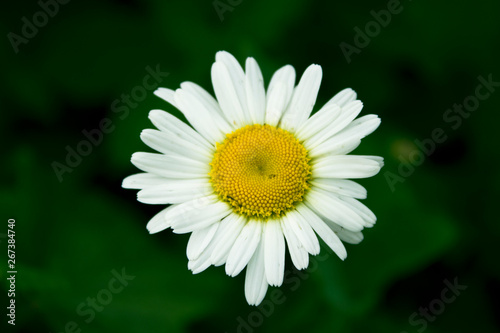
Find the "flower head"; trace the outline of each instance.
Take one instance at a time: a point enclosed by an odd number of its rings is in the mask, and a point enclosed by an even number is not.
[[[295,69],[288,64],[274,74],[266,92],[260,70],[254,58],[248,58],[244,70],[232,55],[223,51],[217,53],[212,69],[212,80],[217,100],[195,83],[185,82],[175,91],[161,87],[154,93],[181,111],[192,126],[161,110],[151,110],[149,117],[158,130],[146,129],[141,134],[141,140],[160,153],[134,153],[131,162],[144,172],[127,177],[123,182],[123,188],[140,189],[137,200],[150,204],[171,204],[150,220],[147,227],[151,234],[170,228],[176,233],[191,233],[187,246],[188,268],[196,274],[213,265],[225,265],[227,275],[236,276],[246,267],[245,294],[248,304],[257,305],[262,301],[269,285],[279,286],[283,283],[286,243],[294,266],[298,269],[308,268],[309,254],[316,255],[321,251],[317,235],[344,261],[347,254],[343,242],[358,243],[363,239],[362,228],[374,226],[377,217],[357,199],[366,199],[366,189],[349,179],[370,177],[378,173],[383,164],[382,157],[347,155],[359,145],[361,140],[379,126],[381,120],[375,115],[367,115],[356,119],[363,107],[354,91],[348,88],[337,94],[311,117],[323,73],[318,65],[309,66],[295,87]]]

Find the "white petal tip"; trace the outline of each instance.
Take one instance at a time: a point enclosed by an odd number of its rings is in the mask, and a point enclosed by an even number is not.
[[[346,261],[345,260],[347,257],[347,253],[345,252],[341,253],[337,253],[337,255],[342,261]]]
[[[173,90],[166,88],[164,88],[160,87],[154,91],[154,94],[159,97],[164,99],[165,97],[170,96],[173,92]]]
[[[229,57],[234,58],[234,56],[230,53],[224,50],[223,50],[216,52],[216,58],[215,56],[216,61],[221,61],[225,58],[223,57]]]
[[[306,69],[306,73],[308,71],[313,71],[313,74],[318,76],[321,77],[322,77],[322,67],[320,65],[316,64],[312,64]]]
[[[160,227],[162,228],[156,227],[147,227],[147,229],[150,235],[151,234],[155,234],[159,232],[169,228],[168,226],[164,227]]]
[[[360,106],[362,107],[364,105],[362,101],[360,100],[355,100],[353,101],[346,106],[350,106],[348,107],[356,106]]]
[[[166,112],[163,110],[158,109],[154,109],[152,110],[148,113],[148,117],[151,121],[154,117],[155,118],[158,116],[162,116],[160,115]]]

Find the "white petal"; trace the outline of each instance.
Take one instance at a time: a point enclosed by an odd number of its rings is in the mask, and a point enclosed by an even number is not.
[[[232,213],[222,220],[220,224],[219,228],[213,240],[214,246],[213,252],[211,254],[211,263],[216,266],[223,265],[226,261],[230,251],[241,231],[246,224],[246,218],[240,215]]]
[[[272,91],[269,91],[267,95],[266,108],[266,116],[265,123],[273,126],[277,125],[285,109],[287,104],[286,95],[287,92],[285,84],[282,82],[277,82],[273,87]]]
[[[149,232],[149,233],[153,234],[161,231],[165,229],[170,227],[172,225],[165,219],[165,215],[175,206],[169,206],[158,213],[149,221],[146,227]]]
[[[325,105],[331,105],[335,104],[341,107],[345,106],[346,105],[351,102],[356,100],[357,96],[356,92],[350,88],[346,88],[338,93],[328,101]]]
[[[288,219],[282,218],[281,223],[282,229],[287,243],[291,258],[294,265],[299,270],[307,268],[309,261],[309,253],[304,248],[293,231],[291,229],[287,220]]]
[[[274,73],[269,85],[266,96],[266,123],[272,126],[276,126],[289,103],[292,96],[295,84],[295,71],[293,67],[289,65],[286,65]]]
[[[235,276],[239,274],[248,263],[261,239],[262,229],[262,221],[250,219],[246,224],[237,238],[231,249],[225,266],[226,274],[230,276]]]
[[[384,163],[384,161],[383,157],[377,156],[371,156],[363,155],[362,157],[366,158],[366,159],[374,161],[378,163],[380,167],[383,167]]]
[[[338,255],[340,259],[344,260],[347,255],[346,249],[338,237],[328,225],[319,217],[305,205],[299,205],[296,210],[308,221],[311,226],[315,231],[332,250]]]
[[[207,248],[195,259],[191,260],[189,260],[188,265],[188,269],[192,271],[193,274],[197,274],[207,269],[211,265],[210,258],[211,249],[210,243]]]
[[[362,241],[364,237],[362,233],[363,232],[354,232],[347,230],[344,229],[338,232],[337,231],[337,236],[344,242],[351,244],[358,244]]]
[[[219,229],[220,231],[221,222],[213,224],[218,226],[215,234],[209,242],[207,246],[203,250],[196,259],[190,259],[188,263],[188,269],[192,271],[193,274],[197,274],[207,269],[212,264],[210,259],[217,241],[217,236]]]
[[[200,108],[197,112],[202,112],[208,114],[210,118],[218,129],[225,134],[232,132],[235,128],[229,124],[228,120],[225,117],[218,103],[209,93],[199,86],[191,82],[183,82],[181,85],[182,90],[187,93],[190,98],[194,99],[198,102],[197,104]]]
[[[265,118],[266,96],[264,86],[263,77],[260,69],[256,61],[252,58],[247,58],[246,63],[246,69],[245,84],[247,99],[248,107],[248,111],[253,124],[264,124]]]
[[[269,285],[274,286],[281,286],[284,275],[285,243],[283,233],[281,229],[281,225],[279,220],[268,220],[265,224],[264,239],[263,237],[264,245],[264,257],[266,276]]]
[[[341,196],[340,199],[347,203],[357,214],[359,214],[366,223],[365,226],[368,227],[372,227],[375,223],[377,219],[375,214],[365,205],[357,200],[350,197]]]
[[[138,192],[137,196],[138,201],[149,204],[172,204],[181,203],[202,197],[205,197],[213,193],[213,188],[207,179],[172,179],[163,184],[148,187]]]
[[[209,170],[209,165],[205,165],[199,164],[190,159],[179,156],[169,156],[160,154],[137,152],[132,155],[131,162],[138,168],[144,171],[149,172],[168,178],[190,179],[195,178],[202,178],[207,177]]]
[[[174,205],[174,208],[167,213],[165,217],[172,227],[174,233],[186,233],[209,226],[210,225],[219,221],[230,213],[231,209],[225,202],[221,202],[216,195],[196,199],[180,204]]]
[[[215,223],[211,225],[202,229],[194,230],[190,236],[187,246],[186,254],[189,260],[193,260],[197,259],[206,248],[212,239],[215,234],[220,223]]]
[[[161,88],[161,87],[154,91],[154,94],[160,98],[161,98],[166,101],[170,104],[175,107],[177,107],[174,98],[174,91],[170,89],[166,88]]]
[[[333,221],[346,229],[353,231],[361,231],[364,227],[363,219],[347,204],[336,196],[320,189],[316,189],[308,191],[307,202],[308,206],[321,216],[323,216]]]
[[[142,131],[140,136],[142,141],[150,147],[164,154],[174,154],[186,157],[196,161],[202,162],[206,164],[210,162],[213,157],[210,150],[199,145],[182,139],[175,134],[151,129],[146,129]]]
[[[210,115],[214,113],[223,116],[223,113],[216,99],[209,93],[206,90],[195,83],[186,81],[181,84],[181,88],[189,93],[200,101],[210,111]]]
[[[380,124],[380,119],[375,115],[368,115],[357,119],[350,123],[348,126],[338,133],[322,143],[310,151],[310,156],[313,157],[323,154],[345,154],[349,153],[359,145],[361,139],[373,132]]]
[[[291,101],[281,119],[280,123],[280,127],[290,131],[295,132],[299,127],[302,124],[308,119],[316,101],[317,96],[321,82],[322,76],[322,71],[320,65],[311,65],[305,71],[299,83],[295,89]]]
[[[346,242],[350,244],[356,244],[360,243],[363,239],[363,235],[361,231],[355,232],[348,230],[345,229],[340,226],[334,222],[327,219],[323,217],[322,219],[343,242]]]
[[[309,157],[314,158],[326,155],[343,155],[347,154],[351,152],[359,146],[362,140],[352,137],[350,138],[346,138],[342,140],[334,140],[330,139],[324,142],[318,146],[309,150]]]
[[[177,89],[175,93],[174,97],[179,109],[196,130],[211,143],[220,142],[225,138],[225,134],[231,131],[229,125],[221,116],[217,117],[217,115],[208,111],[204,104],[197,99],[188,91],[181,89]]]
[[[365,137],[370,134],[378,128],[381,122],[380,118],[377,115],[369,114],[354,120],[352,123],[351,123],[334,137],[349,136],[355,136],[360,139]]]
[[[238,61],[233,55],[226,51],[220,51],[216,53],[216,62],[219,62],[223,64],[227,67],[231,74],[231,77],[236,81],[243,81],[244,73],[244,72]]]
[[[365,199],[367,196],[367,192],[365,188],[357,183],[353,181],[344,179],[322,178],[316,178],[311,181],[311,185],[329,191],[334,192],[340,195],[353,197],[360,199]]]
[[[327,106],[323,107],[300,126],[298,132],[297,130],[296,136],[299,140],[303,141],[307,140],[317,133],[322,130],[330,124],[334,122],[336,118],[340,115],[341,111],[340,107],[334,104]]]
[[[216,62],[223,64],[227,68],[233,87],[242,110],[243,118],[243,124],[251,124],[251,120],[247,105],[247,100],[245,85],[245,74],[242,68],[237,60],[234,56],[229,53],[225,51],[219,51],[216,55]]]
[[[264,248],[262,240],[258,246],[254,254],[250,260],[247,267],[246,271],[245,282],[245,297],[249,305],[259,305],[264,298],[268,288],[267,280],[265,275],[264,260]]]
[[[176,117],[162,110],[152,110],[149,114],[149,118],[154,125],[160,130],[164,132],[172,133],[176,136],[187,141],[190,141],[198,145],[205,147],[208,151],[212,151],[214,148],[213,144],[209,142],[191,127]]]
[[[357,100],[352,102],[351,102],[344,106],[339,116],[331,123],[326,127],[318,132],[309,139],[304,142],[305,146],[309,150],[314,148],[328,139],[339,132],[347,126],[358,116],[362,109],[363,105],[361,101]]]
[[[380,161],[377,161],[368,156],[350,155],[335,155],[331,156],[329,155],[324,157],[319,158],[313,166],[313,176],[316,178],[363,178],[370,177],[377,174],[382,166]]]
[[[241,127],[245,125],[251,124],[251,121],[247,105],[247,99],[245,87],[245,73],[235,58],[227,52],[218,52],[216,56],[216,61],[212,66],[212,81],[214,90],[222,110],[229,122],[236,127]]]
[[[220,263],[214,263],[211,258],[221,255],[216,253],[217,249],[221,244],[225,245],[229,244],[229,249],[225,252],[229,252],[229,250],[245,224],[246,218],[240,215],[231,213],[216,225],[218,225],[217,231],[208,245],[201,253],[198,258],[189,261],[188,267],[195,275],[207,269],[212,263],[216,266],[224,264],[227,258],[227,254],[222,254],[223,259],[220,260]]]
[[[154,174],[148,173],[139,173],[127,177],[123,180],[122,185],[123,188],[132,189],[141,189],[153,186],[161,185],[167,183],[168,179],[162,177]]]
[[[291,230],[295,235],[307,252],[313,255],[319,254],[320,250],[320,246],[317,238],[313,230],[310,225],[301,215],[294,211],[292,211],[283,217],[287,224]]]

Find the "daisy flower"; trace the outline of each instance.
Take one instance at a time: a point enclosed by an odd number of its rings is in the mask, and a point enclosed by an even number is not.
[[[383,164],[383,158],[376,156],[347,155],[359,145],[362,139],[379,127],[380,119],[375,115],[366,115],[356,119],[363,106],[352,89],[345,89],[336,95],[311,117],[322,78],[321,67],[314,64],[308,67],[296,86],[294,68],[288,64],[274,73],[266,92],[260,67],[253,58],[246,58],[245,71],[231,54],[223,51],[217,53],[211,72],[216,99],[204,89],[192,82],[183,82],[178,90],[160,88],[154,93],[181,111],[192,127],[163,110],[152,110],[148,116],[157,129],[145,129],[141,134],[142,142],[160,153],[137,152],[132,155],[131,163],[144,172],[127,177],[123,182],[123,188],[138,189],[138,201],[149,204],[170,204],[151,219],[147,225],[148,232],[155,233],[171,227],[174,233],[191,233],[187,246],[188,267],[195,275],[211,266],[225,265],[226,275],[237,276],[246,266],[245,297],[250,305],[259,305],[270,286],[279,286],[283,283],[286,246],[295,267],[300,270],[309,267],[309,254],[316,255],[321,251],[318,236],[344,261],[347,254],[343,242],[355,244],[363,240],[362,229],[374,225],[376,217],[366,206],[357,200],[366,198],[366,189],[349,179],[370,177],[378,173]]]

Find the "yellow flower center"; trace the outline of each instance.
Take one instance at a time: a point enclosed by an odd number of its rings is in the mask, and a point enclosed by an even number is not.
[[[235,212],[251,217],[267,218],[280,216],[294,208],[296,203],[302,200],[304,194],[309,187],[308,180],[311,174],[307,151],[301,143],[288,131],[268,125],[261,125],[257,124],[241,128],[228,135],[221,144],[217,143],[217,147],[211,165],[210,178],[215,191],[221,199],[231,204]]]

